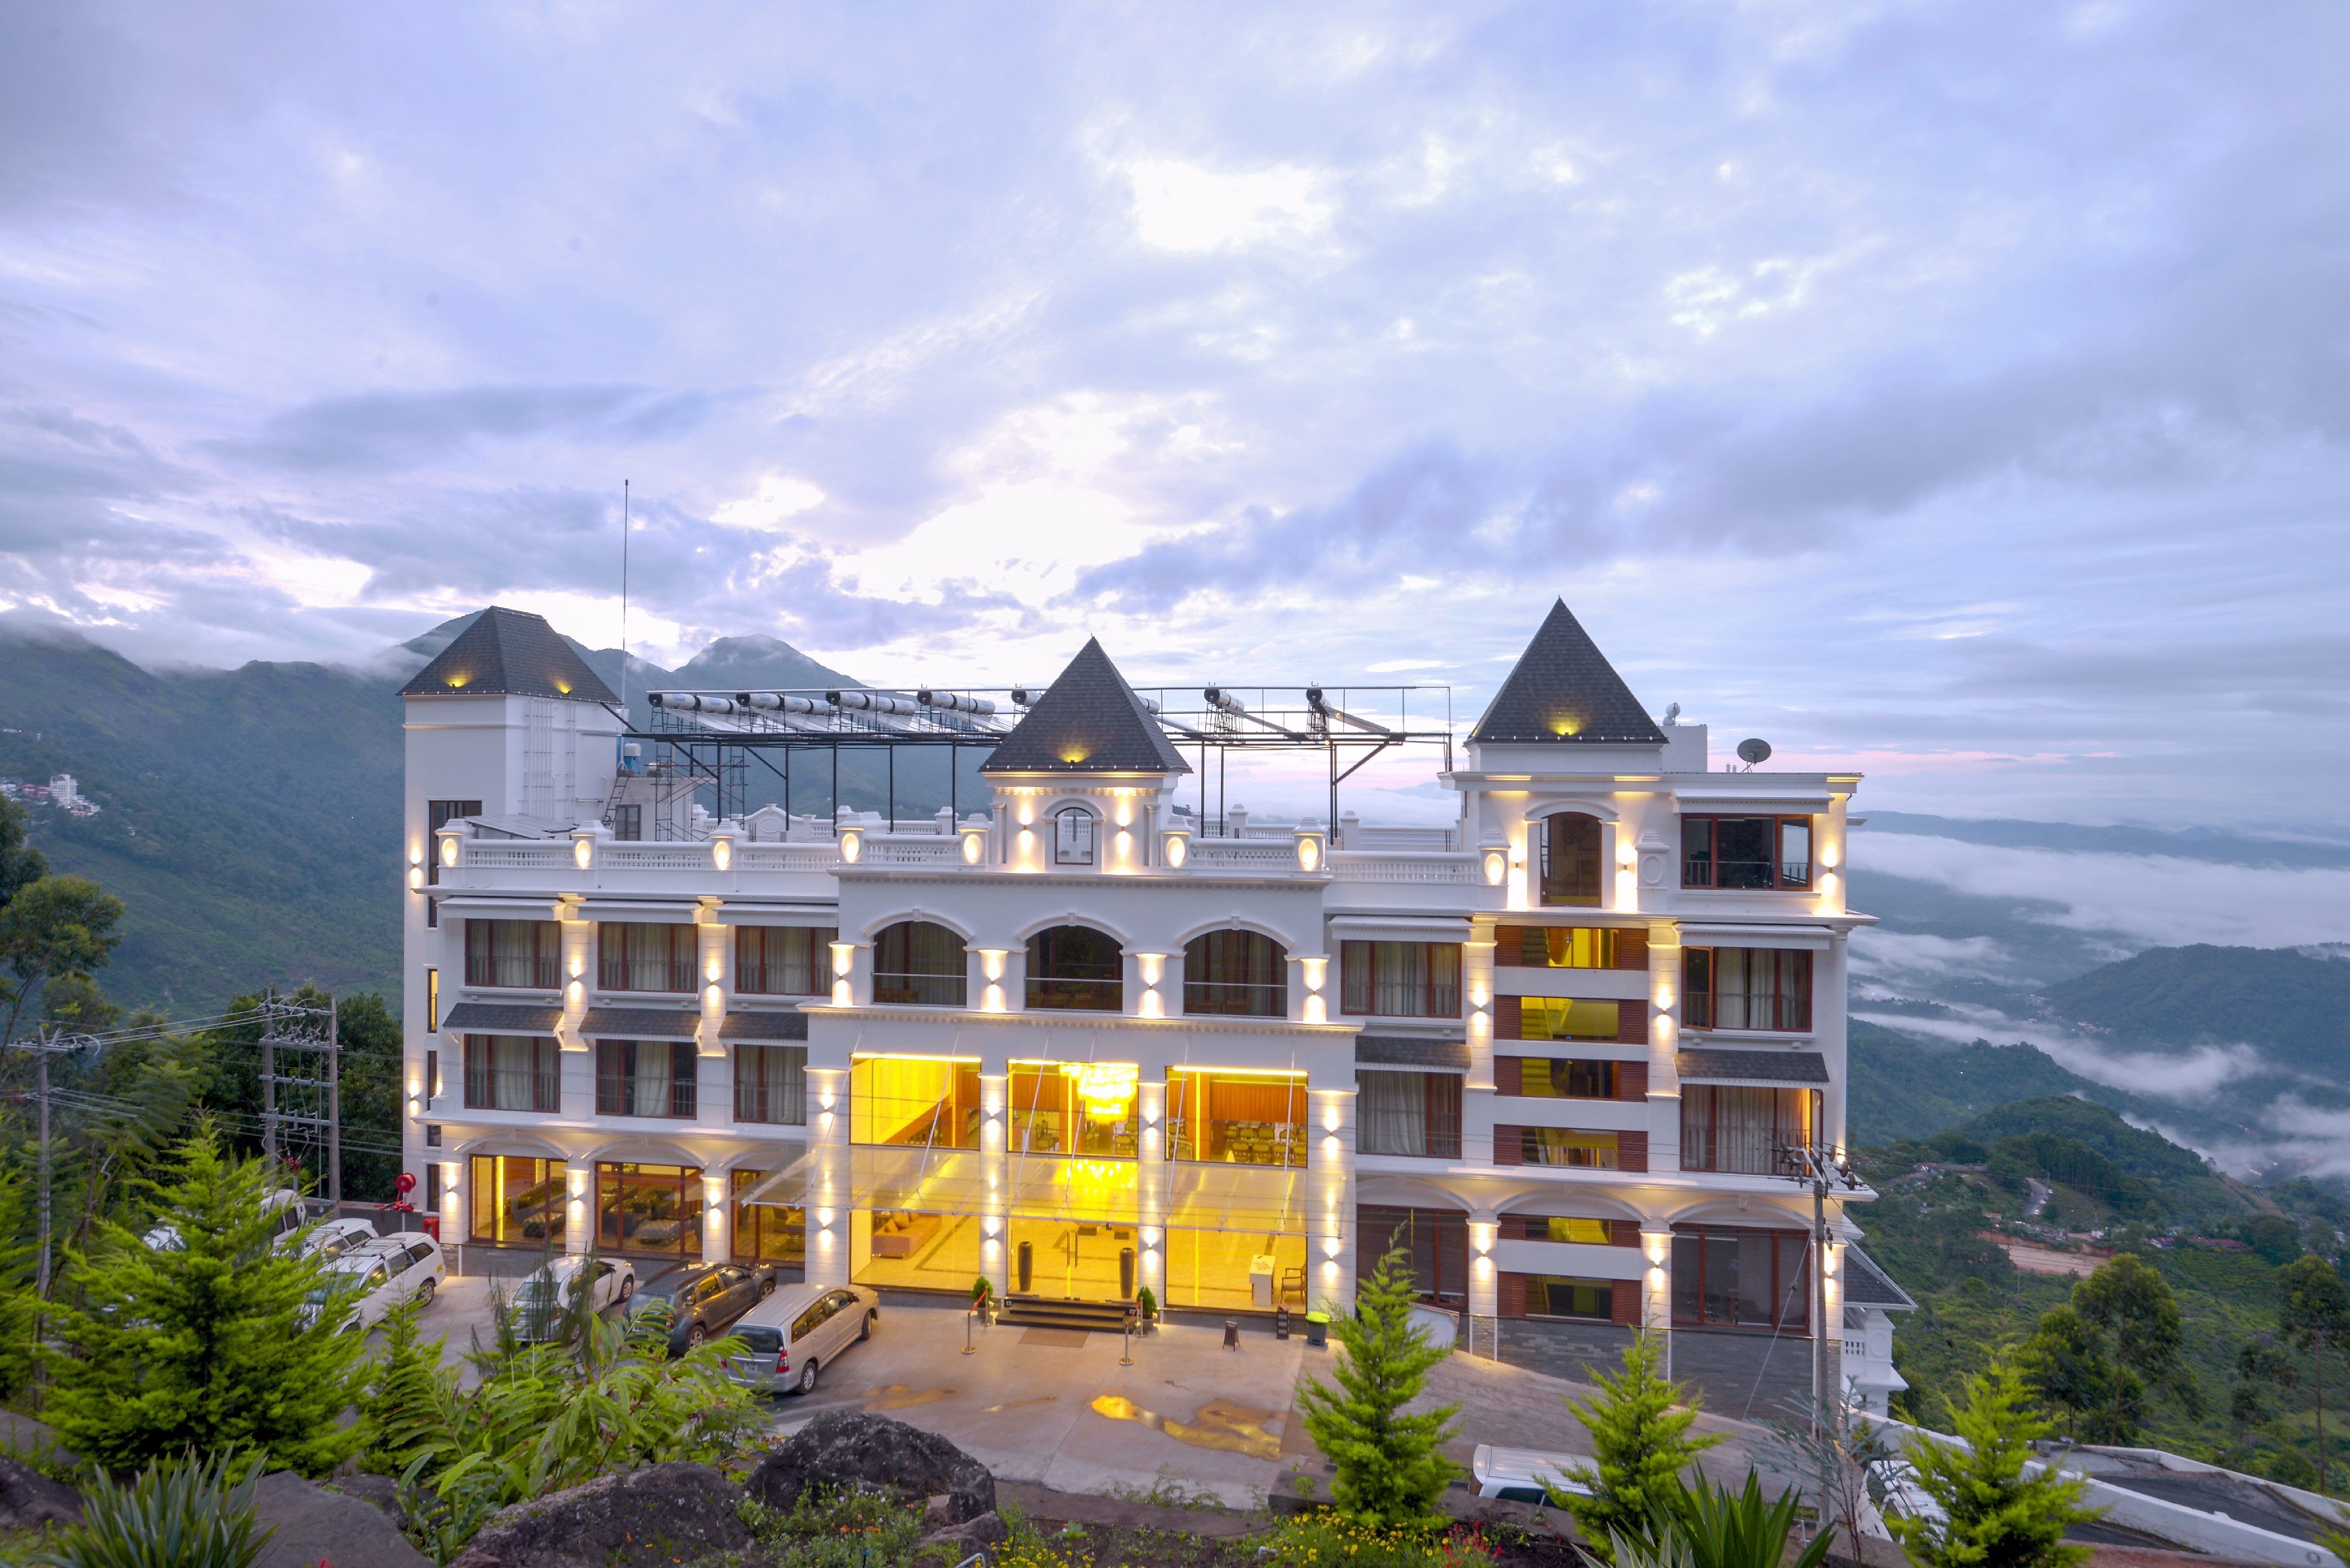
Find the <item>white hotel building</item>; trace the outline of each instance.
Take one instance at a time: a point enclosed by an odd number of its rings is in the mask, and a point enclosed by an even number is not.
[[[782,1261],[816,1280],[967,1293],[979,1275],[1006,1294],[1115,1302],[1147,1285],[1166,1306],[1230,1313],[1342,1303],[1392,1238],[1411,1247],[1421,1291],[1471,1317],[1803,1337],[1816,1320],[1808,1257],[1813,1195],[1785,1174],[1789,1147],[1839,1147],[1846,1121],[1846,991],[1847,811],[1859,775],[1716,769],[1703,727],[1652,720],[1561,603],[1438,779],[1458,796],[1457,824],[1440,830],[1209,820],[1174,800],[1204,798],[1163,719],[1092,643],[1011,723],[984,763],[985,809],[888,828],[870,814],[716,817],[652,788],[606,687],[540,618],[492,608],[407,684],[406,1163],[445,1239],[480,1244]],[[1827,1316],[1859,1349],[1883,1314],[1843,1300],[1845,1203],[1871,1194],[1838,1187],[1828,1199]]]

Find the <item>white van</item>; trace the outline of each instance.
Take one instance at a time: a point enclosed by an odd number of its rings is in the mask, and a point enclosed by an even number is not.
[[[739,1319],[728,1332],[743,1348],[729,1358],[730,1376],[749,1386],[762,1391],[811,1393],[816,1387],[821,1367],[829,1365],[851,1345],[866,1340],[879,1317],[879,1299],[876,1292],[861,1286],[829,1287],[804,1282],[782,1285]]]
[[[1596,1479],[1596,1463],[1592,1458],[1482,1446],[1473,1450],[1471,1469],[1478,1497],[1541,1504],[1548,1502],[1545,1482],[1565,1493],[1591,1497]]]

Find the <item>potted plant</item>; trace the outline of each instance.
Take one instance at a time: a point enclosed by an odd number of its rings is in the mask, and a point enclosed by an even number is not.
[[[982,1315],[983,1320],[993,1323],[992,1307],[993,1295],[992,1282],[984,1275],[975,1277],[972,1290],[972,1308]]]
[[[1158,1304],[1151,1290],[1146,1284],[1138,1290],[1136,1295],[1144,1331],[1149,1333],[1155,1324],[1158,1313]]]

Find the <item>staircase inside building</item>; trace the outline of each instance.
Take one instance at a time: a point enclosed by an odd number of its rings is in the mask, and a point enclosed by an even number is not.
[[[997,1321],[1009,1325],[1053,1327],[1116,1334],[1121,1332],[1126,1320],[1127,1303],[1116,1301],[1088,1301],[1010,1293],[1006,1295]]]

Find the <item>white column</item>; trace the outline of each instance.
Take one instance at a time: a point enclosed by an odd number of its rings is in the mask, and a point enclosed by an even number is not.
[[[1663,1374],[1669,1378],[1671,1365],[1671,1277],[1672,1237],[1669,1225],[1663,1222],[1643,1222],[1641,1230],[1641,1249],[1648,1266],[1643,1276],[1640,1324],[1643,1330],[1660,1345]]]
[[[1009,1196],[1008,1126],[1008,1070],[1001,1061],[983,1060],[980,1081],[982,1105],[981,1144],[983,1172],[986,1186],[982,1216],[981,1267],[1000,1301],[1010,1293],[1010,1273],[1008,1224]]]
[[[851,1183],[849,1168],[850,1073],[847,1068],[808,1068],[809,1147],[816,1163],[805,1215],[806,1242],[806,1278],[810,1283],[845,1285],[850,1278]]]
[[[1652,922],[1648,936],[1650,1058],[1648,1063],[1649,1170],[1676,1172],[1680,1167],[1680,1088],[1675,1062],[1679,1043],[1683,951],[1675,922]]]
[[[1472,1210],[1467,1227],[1470,1253],[1465,1345],[1470,1354],[1498,1359],[1498,1272],[1495,1255],[1499,1230],[1498,1216],[1490,1210]]]
[[[1824,1386],[1833,1401],[1844,1393],[1842,1354],[1844,1303],[1844,1269],[1845,1243],[1836,1240],[1826,1245],[1821,1321],[1815,1331],[1822,1334],[1821,1351],[1824,1366]],[[1838,1216],[1831,1214],[1827,1224],[1832,1232],[1836,1229]]]
[[[445,1245],[453,1246],[465,1241],[469,1234],[467,1196],[463,1189],[467,1165],[458,1160],[441,1161],[442,1179],[441,1205],[439,1210],[440,1235]]]
[[[704,1262],[723,1262],[730,1257],[731,1215],[728,1207],[728,1179],[723,1174],[712,1175],[705,1171],[701,1179],[702,1182],[702,1255]]]
[[[1818,956],[1813,989],[1814,1026],[1817,1044],[1830,1078],[1823,1097],[1823,1143],[1833,1148],[1844,1147],[1848,1102],[1846,1002],[1849,932],[1839,929],[1832,934],[1828,950]]]
[[[1357,1283],[1355,1168],[1357,1091],[1350,1084],[1345,1087],[1308,1087],[1307,1241],[1307,1293],[1309,1305],[1336,1315],[1352,1313]]]
[[[597,923],[577,917],[577,900],[567,900],[556,907],[561,947],[560,968],[564,984],[562,995],[563,1016],[557,1038],[564,1052],[587,1052],[592,1049],[578,1033],[595,981],[597,959]]]
[[[1168,1195],[1172,1171],[1166,1157],[1165,1083],[1144,1080],[1138,1089],[1138,1238],[1141,1245],[1138,1261],[1138,1282],[1150,1290],[1162,1314],[1168,1305],[1165,1262],[1169,1243],[1165,1226]]]
[[[594,1165],[592,1161],[575,1160],[566,1165],[566,1195],[565,1251],[575,1254],[587,1252],[595,1231],[597,1220]]]
[[[1495,923],[1491,917],[1473,918],[1471,940],[1463,944],[1462,971],[1464,995],[1469,1007],[1466,1032],[1470,1061],[1463,1085],[1465,1091],[1492,1093],[1495,1084],[1493,1074],[1493,1033]]]

